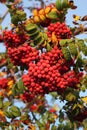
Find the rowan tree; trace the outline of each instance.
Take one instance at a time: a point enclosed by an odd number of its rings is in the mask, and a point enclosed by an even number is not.
[[[4,3],[7,7],[10,14],[11,20],[11,29],[5,28],[2,27],[0,35],[0,41],[6,48],[6,53],[0,53],[0,125],[1,129],[23,130],[73,130],[81,128],[81,127],[85,130],[87,129],[87,96],[83,97],[79,94],[82,92],[86,92],[87,88],[87,73],[86,75],[87,67],[87,44],[86,46],[87,39],[77,38],[78,35],[86,32],[87,30],[86,24],[87,20],[87,16],[82,17],[82,16],[73,15],[73,21],[74,27],[68,25],[66,20],[67,16],[68,10],[74,10],[78,7],[75,5],[73,0],[57,0],[53,3],[44,1],[41,0],[39,6],[25,7],[31,11],[31,16],[27,18],[27,14],[21,0],[7,0],[9,1],[0,0],[0,2]],[[49,96],[51,101],[49,102]]]

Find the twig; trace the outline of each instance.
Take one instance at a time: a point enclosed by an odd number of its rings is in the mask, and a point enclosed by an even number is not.
[[[8,13],[8,8],[2,18],[0,18],[0,25]]]
[[[37,119],[32,111],[31,112],[31,113],[33,117],[34,120],[37,121]]]
[[[17,79],[15,75],[13,70],[11,69],[9,70],[12,75],[14,78],[15,82],[17,82]]]
[[[74,35],[78,35],[83,32],[86,32],[87,31],[87,27],[85,28],[76,28],[74,34]]]

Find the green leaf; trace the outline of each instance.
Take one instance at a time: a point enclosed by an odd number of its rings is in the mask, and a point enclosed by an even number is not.
[[[35,32],[36,30],[37,32],[37,26],[35,24],[31,23],[27,24],[25,27],[26,31],[27,31],[31,34]]]
[[[56,0],[56,1],[55,5],[58,10],[61,11],[63,9],[62,4],[62,0]]]
[[[39,45],[40,45],[44,42],[44,38],[42,37],[38,44]]]
[[[17,84],[15,83],[12,87],[12,92],[13,96],[17,95]]]
[[[50,114],[48,118],[48,120],[51,122],[49,123],[54,123],[55,121],[54,114]]]
[[[7,58],[7,60],[8,66],[7,64],[8,69],[10,69],[14,66],[13,65],[9,58]]]
[[[58,97],[58,93],[56,92],[50,92],[49,94],[56,98]]]
[[[64,114],[60,109],[59,116],[59,121],[61,124],[64,120]]]
[[[11,20],[11,21],[14,25],[18,25],[19,19],[18,15],[14,14],[16,15],[12,15]]]
[[[59,43],[61,47],[62,46],[67,46],[70,42],[70,45],[73,40],[71,39],[62,39],[62,41],[61,39]]]
[[[71,55],[68,48],[66,47],[62,47],[62,51],[66,60],[68,61],[71,60]]]
[[[69,7],[68,0],[63,0],[62,5],[63,8],[68,8]]]
[[[69,122],[68,121],[64,127],[64,130],[74,130],[74,126],[73,123]]]
[[[22,10],[16,10],[16,13],[19,17],[19,21],[25,21],[26,19],[26,13]]]
[[[61,39],[59,43],[60,45],[61,46],[67,45],[67,40],[66,39],[62,39],[62,41]]]
[[[21,116],[21,114],[20,109],[16,106],[11,106],[9,109],[15,117],[17,117]]]
[[[80,67],[78,68],[83,67],[84,63],[83,59],[79,56],[78,57],[76,63],[76,67]]]
[[[21,79],[17,82],[17,86],[19,93],[23,93],[24,89],[24,85],[22,79]]]
[[[45,40],[41,38],[43,37],[39,34],[35,39],[32,40],[34,40],[34,44],[37,45],[37,44],[41,44],[42,42],[42,40]],[[41,43],[40,43],[40,42],[41,42]]]
[[[63,127],[64,129],[64,124],[59,124],[58,126],[58,130],[64,130]]]
[[[66,95],[65,99],[70,102],[75,101],[77,99],[76,95],[70,92]]]
[[[78,40],[78,44],[79,48],[86,57],[87,55],[87,47],[85,43],[84,44],[84,40]]]
[[[58,13],[56,12],[51,12],[47,14],[48,16],[48,18],[53,19],[57,19],[58,17]]]
[[[3,106],[3,101],[4,100],[0,99],[0,110]]]
[[[9,111],[5,110],[4,113],[6,117],[10,118],[14,118],[14,114],[13,116],[12,112],[7,112]]]
[[[7,109],[12,103],[8,101],[7,101],[3,103],[3,109]]]
[[[46,48],[47,46],[47,51],[50,51],[52,48],[48,42],[47,41]]]
[[[37,121],[36,120],[36,124],[37,124],[39,128],[44,128],[44,126],[41,122]]]
[[[58,128],[54,125],[52,125],[51,130],[56,130]]]
[[[39,30],[36,30],[36,31],[30,34],[29,34],[31,39],[33,40],[33,39],[39,35]]]
[[[69,45],[69,49],[72,56],[77,56],[78,53],[77,48],[74,43],[70,43]]]
[[[45,33],[47,32],[43,32],[42,35],[45,40],[49,39],[48,38],[47,34]]]

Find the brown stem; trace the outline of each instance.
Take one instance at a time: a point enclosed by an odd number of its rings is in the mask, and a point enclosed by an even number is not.
[[[0,25],[8,13],[8,9],[7,9],[3,16],[0,18]]]
[[[33,118],[36,122],[37,120],[33,112],[31,110],[31,113],[33,117]]]
[[[12,75],[14,78],[15,82],[17,82],[17,79],[13,70],[11,69],[9,70]]]
[[[74,34],[75,35],[80,35],[78,34],[83,33],[87,31],[87,27],[83,28],[76,28]]]

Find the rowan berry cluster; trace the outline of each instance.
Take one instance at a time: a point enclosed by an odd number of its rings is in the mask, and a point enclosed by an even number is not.
[[[9,47],[8,50],[8,55],[11,60],[12,63],[16,65],[20,65],[18,66],[23,65],[27,65],[28,66],[30,62],[35,61],[36,60],[37,62],[39,55],[38,56],[39,52],[39,51],[31,47],[26,43],[22,44],[24,45],[17,47],[19,48],[13,48]]]
[[[3,38],[1,34],[0,35],[0,42],[3,42]]]
[[[29,91],[25,91],[22,95],[20,95],[21,100],[25,102],[26,101],[31,102],[31,100],[36,96],[34,94],[30,94]]]
[[[27,88],[28,92],[28,95],[32,95],[30,94],[37,95],[41,94],[43,95],[52,91],[54,91],[58,92],[59,90],[63,90],[67,88],[67,86],[70,87],[77,88],[76,84],[77,85],[80,81],[81,76],[82,78],[82,74],[79,73],[80,76],[76,75],[74,71],[70,71],[70,64],[73,64],[72,60],[71,62],[67,62],[64,58],[62,53],[60,49],[56,47],[55,47],[49,52],[41,54],[39,61],[36,63],[31,62],[29,65],[28,74],[23,75],[22,77],[24,84]],[[61,61],[60,59],[61,57]],[[27,98],[26,99],[27,101]]]
[[[18,47],[18,46],[23,44],[27,39],[27,36],[25,34],[21,34],[19,35],[11,31],[12,30],[8,31],[4,30],[3,33],[3,39],[5,44],[7,48],[10,47],[15,48],[13,47]]]
[[[54,32],[56,36],[57,39],[64,39],[69,38],[67,39],[71,38],[72,33],[68,27],[67,27],[65,23],[62,23],[58,22],[56,23],[51,23],[48,27],[47,35],[50,37],[52,36],[52,32]]]
[[[0,88],[3,89],[7,88],[8,86],[8,79],[7,78],[4,78],[0,79]]]

